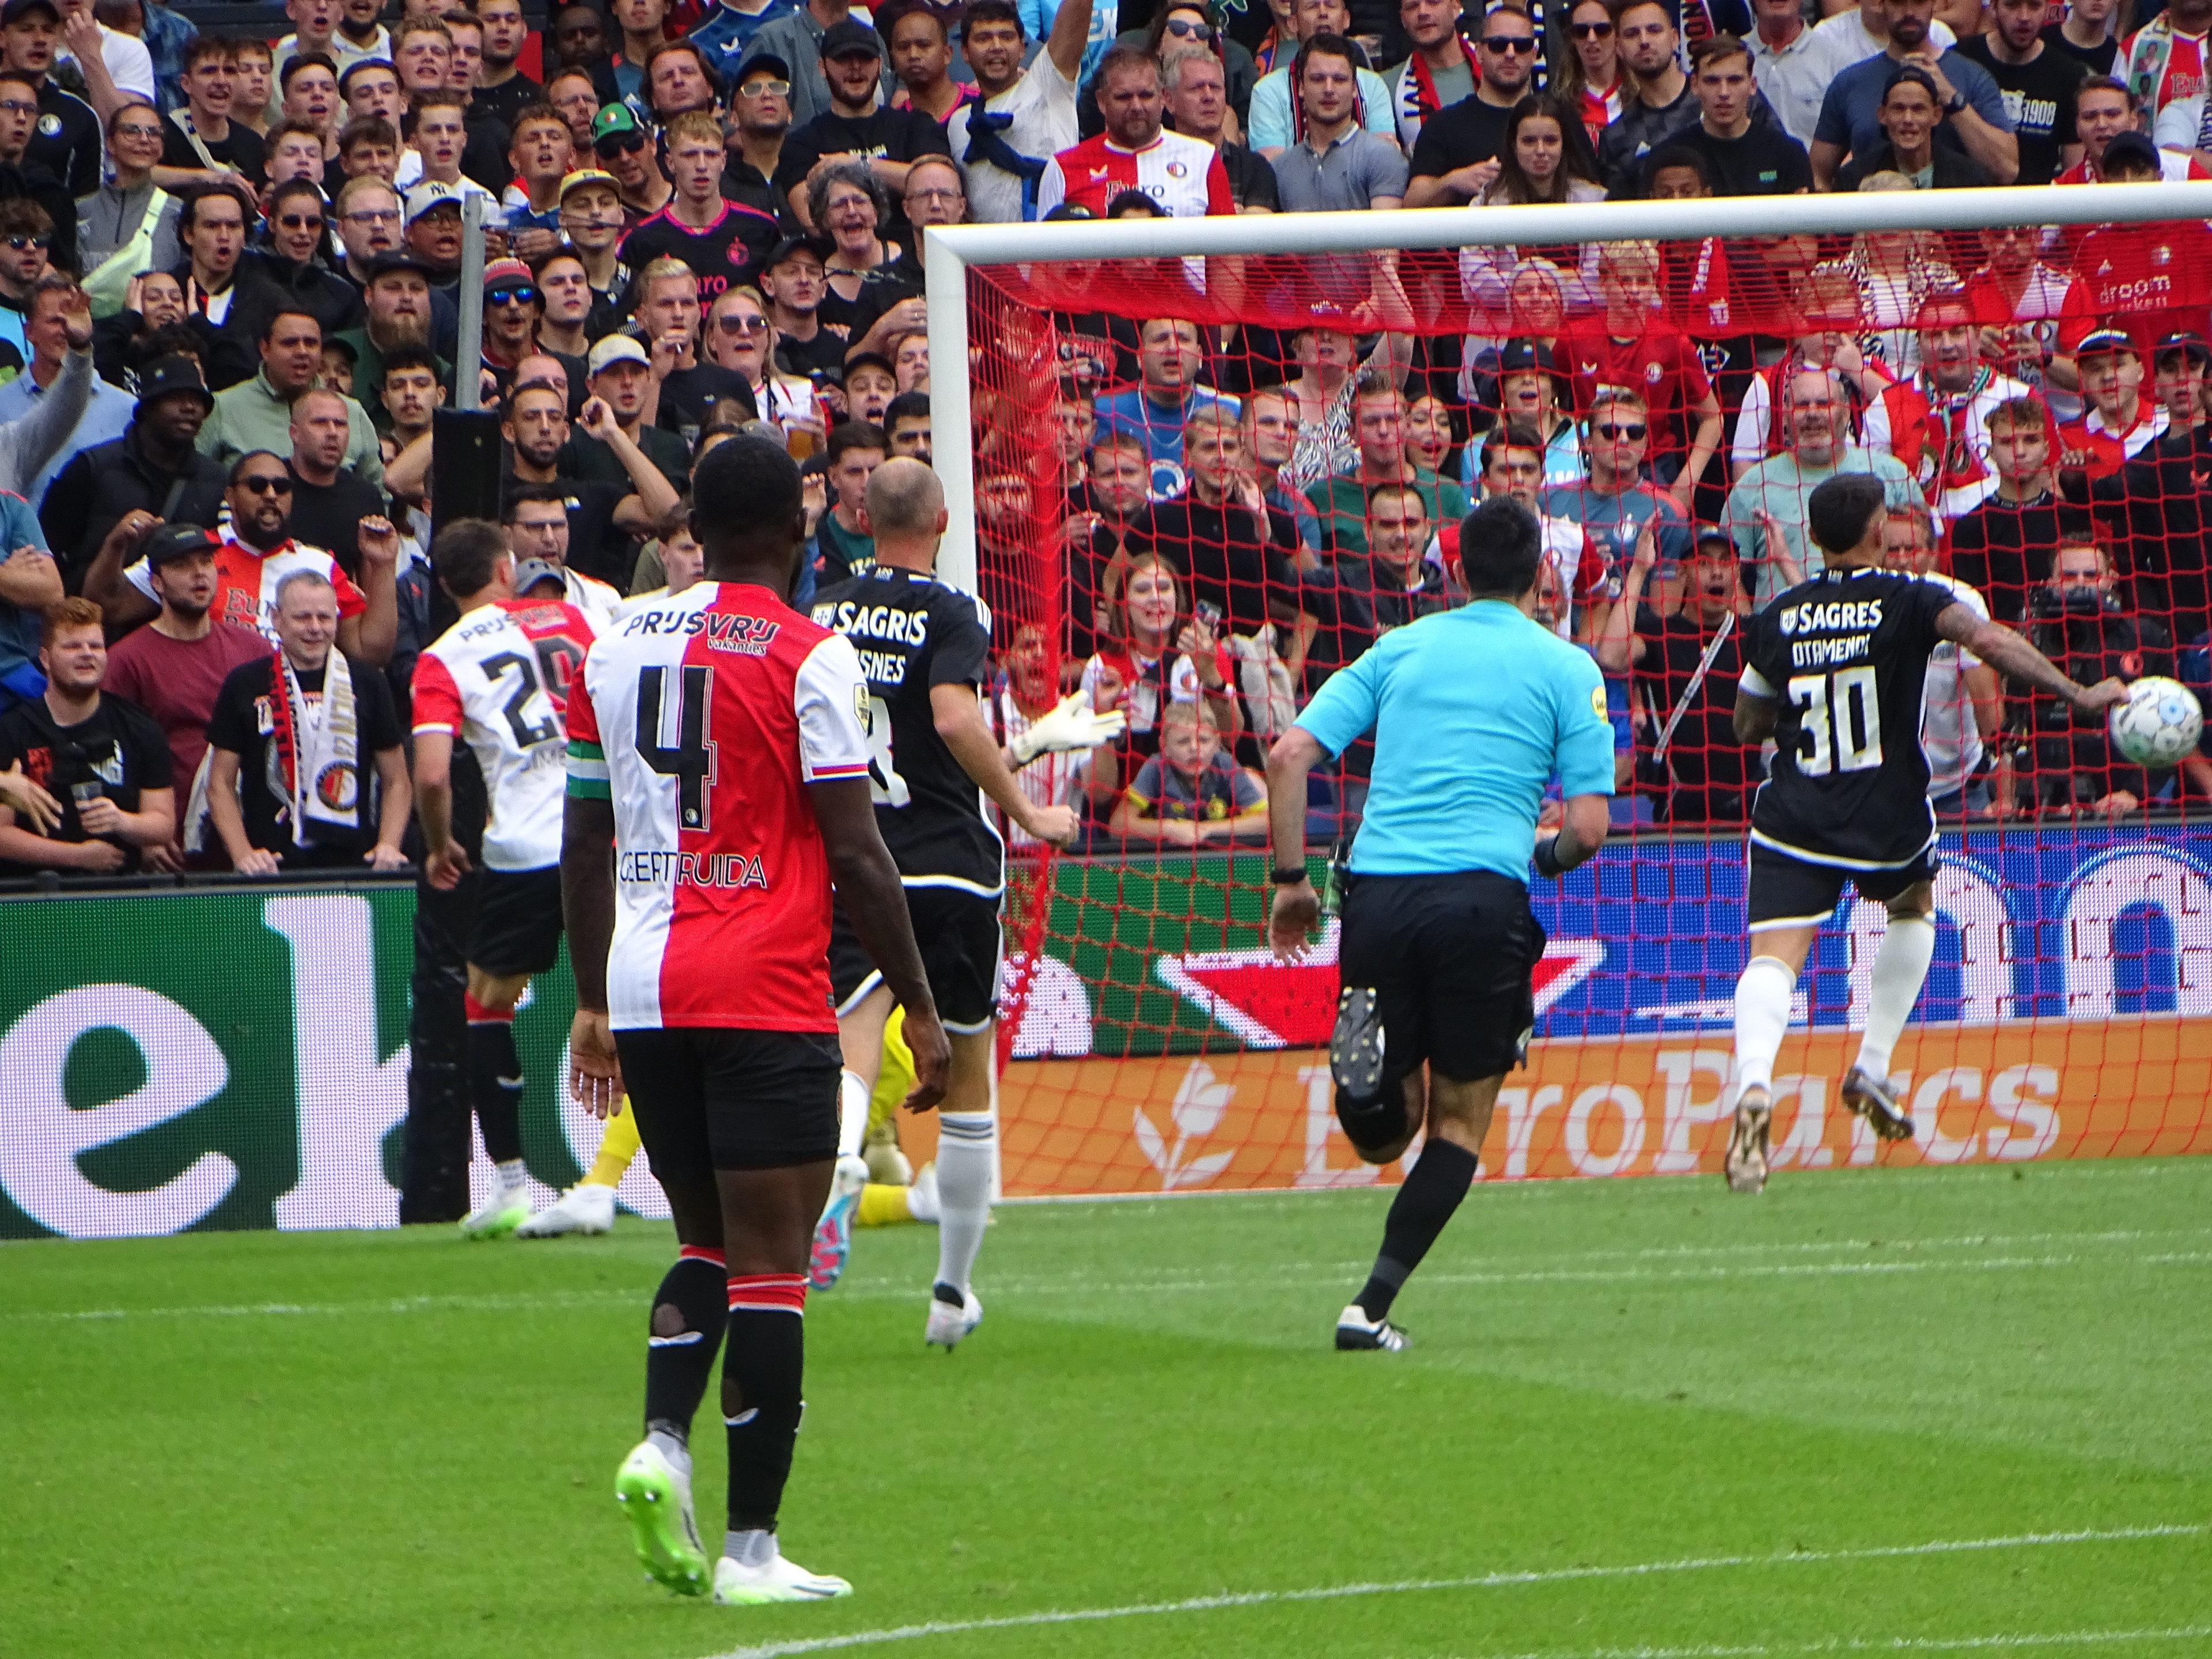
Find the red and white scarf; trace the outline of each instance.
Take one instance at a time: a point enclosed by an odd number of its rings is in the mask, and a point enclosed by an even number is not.
[[[318,823],[351,835],[359,832],[362,783],[360,764],[358,717],[349,665],[343,653],[332,648],[326,660],[323,696],[317,705],[307,697],[285,652],[278,650],[272,665],[270,780],[272,789],[289,801],[290,835],[298,846],[312,845],[308,829]]]

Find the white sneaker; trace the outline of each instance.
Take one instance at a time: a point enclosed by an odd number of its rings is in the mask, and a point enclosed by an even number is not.
[[[925,1345],[939,1345],[949,1352],[979,1325],[983,1315],[982,1306],[972,1290],[965,1293],[963,1305],[956,1306],[939,1298],[933,1289],[925,1332]]]
[[[1370,1320],[1363,1308],[1356,1303],[1346,1306],[1335,1326],[1334,1346],[1338,1351],[1364,1351],[1401,1352],[1407,1346],[1409,1339],[1404,1330],[1386,1320]]]
[[[530,1217],[530,1201],[526,1187],[506,1189],[495,1187],[483,1206],[465,1217],[459,1225],[465,1237],[472,1239],[497,1238],[513,1232]]]
[[[616,1209],[616,1189],[604,1185],[583,1182],[567,1190],[559,1200],[520,1224],[515,1230],[516,1237],[539,1238],[571,1234],[604,1235],[611,1230]]]
[[[830,1195],[814,1234],[810,1255],[809,1285],[814,1291],[827,1291],[834,1286],[844,1270],[850,1251],[853,1227],[860,1196],[869,1180],[868,1165],[857,1154],[837,1159]]]
[[[811,1573],[781,1555],[778,1554],[763,1566],[748,1567],[726,1556],[718,1561],[714,1576],[714,1601],[721,1605],[750,1605],[829,1600],[852,1595],[853,1588],[849,1582],[837,1576]]]
[[[706,1593],[709,1584],[707,1559],[697,1533],[688,1474],[672,1463],[648,1438],[633,1449],[618,1471],[615,1493],[630,1524],[638,1558],[650,1577],[679,1594],[696,1596]]]

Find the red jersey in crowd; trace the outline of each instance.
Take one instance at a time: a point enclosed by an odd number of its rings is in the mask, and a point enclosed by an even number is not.
[[[2094,313],[2130,331],[2147,364],[2157,340],[2173,331],[2204,332],[2212,301],[2212,233],[2202,222],[2183,221],[2099,226],[2082,239],[2074,259],[2075,274],[2087,291]]]
[[[1101,134],[1054,155],[1039,182],[1037,217],[1064,201],[1087,208],[1095,217],[1104,218],[1109,202],[1126,190],[1139,190],[1174,216],[1228,215],[1236,211],[1226,173],[1212,145],[1164,129],[1151,143],[1132,152]]]
[[[289,540],[266,552],[239,540],[228,526],[219,531],[220,544],[215,556],[218,588],[208,612],[217,623],[255,629],[274,645],[278,642],[275,627],[276,590],[283,579],[298,570],[313,570],[326,577],[335,592],[339,621],[360,615],[367,607],[367,598],[327,551]],[[147,562],[142,558],[126,569],[125,576],[147,599],[157,601]]]
[[[2101,410],[2091,408],[2082,419],[2061,424],[2057,432],[2057,459],[2059,465],[2081,468],[2092,480],[2112,474],[2166,430],[2168,411],[2160,404],[2146,398],[2139,401],[2136,421],[2123,433],[2107,422]]]
[[[1577,326],[1562,338],[1559,349],[1571,379],[1577,410],[1587,410],[1600,386],[1620,386],[1633,390],[1644,398],[1652,423],[1651,452],[1656,455],[1687,447],[1695,420],[1689,411],[1712,395],[1712,387],[1694,343],[1671,324],[1654,317],[1638,337],[1626,342],[1613,338],[1601,319]]]

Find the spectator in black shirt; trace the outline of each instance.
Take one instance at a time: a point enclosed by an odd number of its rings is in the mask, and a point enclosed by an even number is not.
[[[1208,49],[1192,47],[1170,52],[1162,70],[1161,86],[1170,125],[1178,133],[1212,143],[1223,162],[1234,205],[1239,213],[1279,211],[1279,201],[1273,166],[1246,146],[1224,141],[1227,101],[1223,61]]]
[[[1987,70],[2004,95],[2007,112],[2014,118],[2021,155],[2016,185],[2044,185],[2080,158],[2074,123],[2075,91],[2091,71],[2082,59],[2047,43],[2041,32],[2046,9],[2042,0],[1990,0],[1987,32],[1959,40],[1958,51]]]
[[[187,103],[168,117],[161,160],[154,174],[156,185],[171,192],[188,185],[220,182],[235,170],[258,191],[264,179],[265,143],[260,135],[232,115],[236,85],[235,43],[216,34],[202,34],[186,49],[185,70],[178,81]]]
[[[1667,147],[1683,146],[1704,158],[1714,194],[1726,197],[1808,192],[1814,180],[1807,150],[1775,121],[1761,102],[1748,51],[1735,37],[1718,33],[1697,43],[1692,51],[1691,88],[1699,109],[1698,119],[1664,139]]]
[[[1951,574],[1982,593],[1994,620],[2018,629],[2027,611],[2029,593],[2047,580],[2057,550],[2064,536],[2087,532],[2087,515],[2061,501],[2054,488],[2051,429],[2047,410],[2039,398],[2008,399],[1991,410],[1986,421],[1990,463],[1998,477],[1996,491],[1954,522],[1950,530]]]
[[[724,197],[781,220],[788,219],[790,208],[774,182],[781,164],[783,145],[792,125],[790,67],[772,53],[760,52],[745,61],[733,93],[726,143],[727,159],[720,189]]]
[[[15,0],[0,11],[0,53],[9,69],[21,72],[36,86],[40,114],[25,153],[29,160],[45,166],[77,199],[91,194],[100,187],[104,142],[100,119],[89,105],[60,88],[51,76],[64,30],[54,0]]]
[[[1413,149],[1404,204],[1407,209],[1479,201],[1497,177],[1498,154],[1510,114],[1529,88],[1540,41],[1534,23],[1519,4],[1500,3],[1486,13],[1476,45],[1476,91],[1425,119]]]
[[[781,241],[761,268],[759,285],[775,331],[775,366],[787,374],[815,379],[830,374],[842,375],[846,356],[846,339],[822,325],[817,313],[827,284],[821,250],[811,239],[793,237]]]
[[[386,676],[337,647],[337,599],[327,578],[303,568],[281,578],[275,594],[278,652],[240,665],[226,678],[209,724],[209,813],[234,869],[244,874],[275,874],[281,869],[404,868],[408,861],[400,848],[412,801],[400,725]]]
[[[383,494],[342,463],[349,437],[349,401],[332,392],[318,388],[303,392],[290,406],[291,459],[289,467],[294,481],[289,532],[295,540],[331,551],[348,576],[360,579],[358,543],[361,521],[384,515]]]
[[[890,445],[890,456],[915,459],[926,465],[933,465],[933,447],[929,393],[914,391],[896,395],[886,410],[883,423]]]
[[[1334,627],[1322,629],[1309,660],[1319,670],[1353,661],[1383,633],[1424,616],[1453,608],[1461,601],[1449,587],[1442,568],[1425,558],[1435,530],[1422,491],[1408,483],[1383,482],[1367,491],[1364,552],[1340,541],[1328,560],[1335,588]]]
[[[18,70],[0,71],[0,199],[25,198],[42,208],[49,222],[45,231],[54,263],[65,270],[75,271],[79,266],[79,210],[75,199],[57,174],[27,153],[38,119],[37,89],[31,76]],[[88,221],[103,201],[125,193],[118,183],[85,202]],[[142,105],[132,125],[151,114]],[[141,174],[142,188],[150,178],[150,173]],[[103,259],[111,250],[103,249],[97,255]]]
[[[710,112],[694,111],[677,116],[665,132],[665,165],[675,191],[666,206],[631,229],[622,246],[622,258],[634,270],[641,270],[662,257],[674,257],[690,266],[696,276],[699,303],[706,307],[729,287],[750,283],[758,266],[780,240],[775,218],[721,198],[719,187],[726,155],[720,125]]]
[[[480,0],[475,12],[482,30],[481,53],[471,105],[514,130],[520,111],[543,100],[546,94],[539,83],[519,72],[517,61],[528,37],[529,28],[518,0]]]
[[[950,155],[944,129],[921,111],[885,109],[880,103],[882,44],[873,30],[849,17],[832,26],[822,37],[821,62],[830,92],[830,110],[788,134],[775,183],[793,211],[811,226],[808,194],[815,173],[825,164],[848,158],[865,159],[887,193],[902,195],[908,167],[920,155]]]
[[[569,563],[620,591],[626,590],[634,552],[629,538],[650,535],[678,503],[678,492],[660,471],[623,432],[605,401],[594,398],[586,404],[581,422],[586,432],[612,451],[629,477],[628,486],[592,483],[562,477],[558,463],[570,430],[564,395],[548,382],[533,380],[511,392],[502,411],[502,435],[512,448],[507,478],[517,483],[571,486]]]
[[[733,398],[750,412],[759,413],[752,389],[743,376],[718,362],[700,362],[697,351],[702,313],[691,270],[675,258],[664,258],[641,270],[636,277],[636,327],[659,371],[661,385],[658,422],[694,446],[715,402]],[[718,297],[717,305],[729,303],[732,289]]]
[[[661,426],[643,423],[645,405],[655,390],[648,353],[629,334],[610,333],[592,347],[587,362],[589,394],[607,404],[622,431],[639,447],[679,491],[688,488],[692,454],[678,434]],[[627,486],[629,476],[611,450],[587,433],[572,433],[561,462],[562,473],[586,479]]]
[[[2166,617],[2175,640],[2191,642],[2212,623],[2212,548],[2207,545],[2204,503],[2212,477],[2212,427],[2207,426],[2204,403],[2207,363],[2212,354],[2203,336],[2182,332],[2161,338],[2154,354],[2157,392],[2167,418],[2167,428],[2113,472],[2087,483],[2090,511],[2110,546],[2124,550],[2121,564],[2136,609]]]
[[[1918,68],[1905,64],[1893,70],[1882,94],[1876,116],[1885,140],[1863,158],[1855,155],[1837,170],[1832,188],[1840,194],[1857,191],[1864,179],[1877,173],[1893,173],[1929,188],[1963,188],[1989,185],[1993,180],[1978,161],[1960,150],[1935,143],[1934,135],[1943,116],[1934,78]]]
[[[161,726],[133,702],[100,690],[108,658],[100,605],[76,597],[49,608],[41,631],[40,663],[47,681],[43,695],[19,702],[0,717],[0,771],[20,770],[29,783],[45,790],[59,809],[60,820],[45,835],[25,827],[15,805],[0,797],[0,866],[93,875],[137,869],[144,849],[167,845],[176,823],[173,758]]]
[[[2118,0],[2068,0],[2063,21],[2044,27],[2040,37],[2055,50],[2081,63],[2090,76],[2111,76],[2119,51],[2114,21]]]
[[[1275,623],[1299,625],[1298,646],[1284,655],[1296,674],[1312,621],[1299,611],[1291,526],[1278,521],[1243,467],[1242,431],[1236,413],[1218,404],[1194,408],[1184,425],[1183,465],[1190,482],[1183,497],[1156,502],[1128,538],[1132,554],[1150,550],[1166,556],[1184,576],[1194,604],[1211,605],[1222,616],[1224,633],[1252,639]]]

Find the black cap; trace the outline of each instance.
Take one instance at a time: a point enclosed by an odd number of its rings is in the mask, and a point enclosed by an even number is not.
[[[435,281],[435,275],[429,267],[410,252],[396,249],[374,255],[366,266],[366,283],[372,283],[380,276],[396,271],[412,271],[422,276],[428,281]]]
[[[163,396],[179,392],[191,392],[212,406],[213,399],[198,361],[178,354],[157,358],[139,371],[137,386],[137,406],[142,409]]]
[[[0,25],[11,24],[34,11],[44,10],[58,23],[61,21],[61,15],[57,0],[6,0],[6,3],[0,6]]]
[[[2134,337],[2126,330],[2115,327],[2104,327],[2094,331],[2083,337],[2075,348],[2074,355],[2076,359],[2120,353],[2136,355],[2139,349]]]
[[[766,70],[775,78],[790,82],[793,78],[793,73],[789,64],[780,56],[771,52],[762,51],[752,53],[744,60],[732,85],[740,85],[757,72]]]
[[[1706,525],[1698,529],[1692,538],[1692,550],[1712,544],[1717,544],[1729,548],[1733,554],[1735,545],[1733,538],[1728,531],[1714,525]]]
[[[1550,347],[1537,341],[1524,337],[1510,339],[1500,349],[1497,374],[1500,376],[1537,370],[1564,379],[1556,365]]]
[[[1097,216],[1086,205],[1063,201],[1042,215],[1042,222],[1087,222],[1095,220]]]
[[[2118,163],[2131,162],[2136,166],[2162,171],[2159,150],[2150,138],[2139,132],[2125,131],[2114,137],[2108,143],[2100,164],[2100,172],[2109,173]]]
[[[811,252],[818,260],[823,258],[822,246],[815,240],[809,237],[793,235],[782,238],[760,265],[763,271],[774,269],[799,252]]]
[[[2186,353],[2202,362],[2212,367],[2212,344],[2203,335],[2192,331],[2183,331],[2170,333],[2159,340],[2154,351],[2153,359],[2154,365],[2175,352]]]
[[[864,53],[881,60],[884,56],[882,41],[875,31],[866,24],[848,17],[826,29],[820,44],[819,55],[825,61],[845,56]]]
[[[215,552],[221,544],[217,538],[200,526],[190,524],[166,524],[155,528],[143,545],[143,553],[149,564],[155,568],[203,552]]]
[[[890,360],[880,352],[864,351],[849,357],[844,365],[842,372],[844,379],[848,380],[862,366],[874,367],[896,378],[896,368]]]

